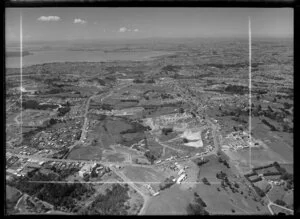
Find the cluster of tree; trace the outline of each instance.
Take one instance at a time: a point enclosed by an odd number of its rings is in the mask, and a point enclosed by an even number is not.
[[[160,184],[159,186],[160,190],[163,190],[170,187],[174,184],[176,183],[174,182],[172,177],[169,177],[167,178],[161,183]]]
[[[33,129],[29,131],[24,133],[23,131],[23,136],[21,145],[26,145],[30,146],[31,145],[31,141],[32,137],[36,135],[38,133],[42,131],[44,131],[49,127],[45,126],[41,126],[39,127],[35,128],[37,129]]]
[[[51,170],[54,170],[58,175],[59,173],[59,177],[61,181],[62,180],[66,178],[71,175],[75,174],[76,173],[81,169],[79,168],[74,167],[76,168],[61,169],[63,170],[59,169],[54,168],[56,167],[52,167]]]
[[[233,193],[238,192],[238,189],[236,188],[240,188],[239,187],[237,183],[234,183],[234,184],[230,182],[227,176],[227,174],[221,171],[220,172],[216,174],[216,177],[219,179],[221,179],[221,187],[224,189],[228,186],[231,190]]]
[[[139,103],[139,100],[135,99],[121,99],[120,102],[134,102]]]
[[[276,162],[266,165],[258,167],[253,168],[253,171],[255,171],[259,170],[269,168],[274,166],[275,167],[280,165]],[[254,172],[252,175],[254,174],[255,175],[257,174]]]
[[[227,174],[221,171],[216,174],[216,178],[220,179],[224,179],[227,178]]]
[[[187,138],[183,138],[183,143],[188,143],[189,142]]]
[[[149,150],[145,152],[144,156],[148,159],[151,164],[153,164],[155,160],[157,160],[160,156],[159,154],[154,152],[154,151]]]
[[[262,178],[260,177],[256,177],[255,179],[249,180],[253,183],[258,182],[262,180]]]
[[[180,70],[181,68],[181,66],[167,65],[168,66],[164,66],[161,70],[163,70],[161,71],[165,73],[170,72],[176,72]]]
[[[104,114],[100,114],[100,116],[99,114],[97,120],[100,121],[102,121],[106,119],[108,117]]]
[[[197,158],[193,160],[197,165],[199,167],[208,162],[209,162],[209,159],[203,158],[204,159],[198,158]]]
[[[261,121],[270,128],[271,131],[277,131],[277,128],[266,120],[264,119],[261,120]]]
[[[62,107],[58,108],[58,112],[57,116],[63,116],[71,110],[71,107],[67,106]]]
[[[60,159],[64,157],[69,151],[69,150],[70,149],[66,148],[64,149],[63,149],[59,151],[58,152],[53,154],[52,157],[52,158],[56,159]]]
[[[120,134],[125,134],[132,133],[143,132],[149,130],[150,130],[152,129],[148,126],[144,126],[141,124],[137,122],[130,122],[130,125],[133,127],[130,129],[128,129],[120,132]]]
[[[135,79],[134,78],[133,83],[144,83],[144,81],[140,79]]]
[[[88,81],[93,82],[94,81],[101,85],[101,86],[105,86],[106,84],[104,80],[99,78],[91,78],[93,79],[89,79]]]
[[[285,207],[287,206],[286,202],[282,200],[278,199],[274,201],[275,204]]]
[[[22,102],[22,108],[25,109],[32,109],[43,110],[54,109],[58,108],[58,105],[54,104],[41,104],[43,105],[39,104],[36,100],[24,100],[26,101]]]
[[[236,94],[240,94],[242,95],[248,92],[248,87],[239,85],[228,85],[225,89],[224,91],[227,92]]]
[[[155,83],[155,81],[152,77],[151,79],[146,80],[146,83]]]
[[[284,109],[289,109],[294,105],[287,102],[285,102],[283,103]]]
[[[114,107],[109,104],[106,104],[104,103],[100,105],[100,107],[102,110],[106,110],[111,111],[113,108]]]
[[[194,193],[194,201],[187,206],[187,214],[190,215],[209,215],[209,211],[208,213],[205,209],[207,206],[205,202],[201,199],[197,193]]]
[[[108,75],[110,76],[106,76],[105,79],[106,81],[115,82],[117,80],[116,76],[112,75]]]
[[[128,213],[127,211],[130,207],[124,204],[131,198],[127,195],[129,190],[127,183],[124,187],[119,184],[113,184],[112,188],[110,189],[106,189],[106,193],[105,195],[101,194],[97,196],[94,202],[87,208],[80,212],[78,213],[83,214],[89,214],[106,215],[127,215]]]
[[[252,185],[257,194],[261,197],[264,197],[266,195],[264,191],[258,187],[254,185]]]
[[[80,199],[83,195],[87,198],[94,194],[95,190],[91,185],[75,183],[73,184],[65,183],[67,184],[57,183],[58,184],[52,183],[32,183],[29,181],[52,181],[56,179],[51,175],[48,176],[43,174],[35,174],[30,177],[26,177],[18,181],[14,182],[14,186],[23,192],[36,197],[51,204],[56,208],[64,207],[68,209],[72,209],[76,207],[76,200]]]
[[[168,135],[169,133],[173,132],[173,128],[162,128],[162,132],[164,135]]]
[[[279,172],[267,172],[262,175],[266,176],[270,176],[281,175],[281,173]]]
[[[247,64],[245,63],[238,63],[228,64],[230,63],[226,64],[212,63],[207,63],[209,64],[204,64],[204,66],[211,67],[226,69],[229,68],[243,68],[247,66]]]
[[[165,93],[161,93],[161,98],[164,99],[173,99],[173,96],[171,94]]]
[[[211,185],[207,178],[205,176],[203,179],[202,177],[202,182],[206,185]]]
[[[224,159],[221,157],[219,157],[218,160],[221,164],[222,162],[224,166],[225,165],[227,168],[231,168],[230,167],[226,159]]]

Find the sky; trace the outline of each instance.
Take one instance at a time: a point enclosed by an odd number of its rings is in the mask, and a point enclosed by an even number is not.
[[[248,31],[248,17],[251,16],[252,37],[293,37],[293,9],[289,8],[180,8],[176,7],[172,8],[93,8],[60,8],[6,8],[5,15],[5,30],[6,42],[19,41],[20,37],[20,18],[22,15],[22,29],[23,41],[53,41],[76,40],[101,40],[153,38],[160,37],[168,38],[173,37],[179,38],[198,37],[247,37]]]

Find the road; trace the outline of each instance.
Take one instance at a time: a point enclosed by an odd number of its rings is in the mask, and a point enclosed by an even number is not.
[[[155,141],[161,145],[162,146],[168,148],[172,150],[174,150],[180,153],[183,152],[182,150],[174,148],[163,143],[159,141],[160,140],[156,137],[155,136]]]
[[[120,166],[132,166],[136,167],[153,168],[151,169],[155,168],[153,166],[140,164],[128,163],[106,162],[100,161],[82,160],[64,159],[47,158],[43,157],[29,155],[25,155],[15,154],[11,153],[12,155],[20,158],[35,159],[39,161],[43,161],[48,162],[46,161],[53,162],[67,162],[65,163],[80,162],[90,164],[98,163],[105,166],[119,165]]]
[[[128,182],[126,183],[133,188],[135,190],[142,196],[144,200],[143,205],[138,214],[139,215],[143,215],[146,207],[148,203],[149,199],[149,196],[144,194],[142,190],[139,188],[128,178],[121,172],[116,170],[117,169],[113,168],[112,171],[121,178],[122,178],[124,182]]]
[[[112,162],[92,161],[79,160],[63,159],[47,158],[36,156],[28,156],[26,155],[12,154],[20,158],[37,159],[40,161],[47,161],[64,162],[68,163],[73,162],[81,162],[93,164],[94,163],[98,163],[102,165],[109,166],[113,172],[121,178],[130,186],[135,190],[143,197],[144,201],[143,205],[139,212],[139,216],[140,215],[144,214],[145,209],[148,203],[150,196],[146,194],[138,187],[128,178],[120,171],[114,167],[115,165],[126,166],[132,166],[149,168],[154,169],[158,166],[166,164],[170,162],[190,160],[196,158],[201,157],[195,155],[191,157],[185,158],[181,158],[171,161],[167,161],[160,164],[155,165],[151,165],[134,164],[130,163],[130,164]],[[82,127],[82,131],[80,139],[71,146],[69,148],[69,152],[77,145],[83,142],[87,135],[88,117],[87,118],[90,102],[92,99],[98,96],[102,96],[101,97],[100,103],[106,98],[112,95],[116,91],[128,86],[128,83],[123,86],[119,86],[115,89],[111,90],[109,93],[103,94],[95,94],[89,97],[87,101],[85,110],[84,115],[84,122]],[[215,154],[219,147],[219,143],[216,137],[217,133],[217,129],[216,125],[211,122],[212,121],[207,120],[210,124],[212,128],[212,133],[214,141],[214,150],[203,156],[210,156],[211,154]],[[155,141],[164,147],[165,151],[165,147],[178,152],[183,152],[183,150],[177,149],[165,144],[162,142],[160,142],[158,138],[155,138]],[[188,99],[190,104],[195,105],[195,100]],[[199,114],[196,119],[200,121]],[[59,183],[54,181],[53,183]],[[65,181],[60,183],[66,183]],[[15,118],[17,123],[17,118]]]
[[[87,117],[90,101],[97,96],[99,96],[95,94],[89,97],[87,102],[86,105],[85,112],[83,116],[84,116],[84,123],[81,130],[82,130],[80,139],[74,143],[74,144],[69,147],[69,151],[65,157],[66,158],[73,148],[80,144],[80,142],[81,144],[86,137],[87,131],[87,129],[86,128],[88,123],[88,119]],[[99,94],[102,95],[104,94]]]

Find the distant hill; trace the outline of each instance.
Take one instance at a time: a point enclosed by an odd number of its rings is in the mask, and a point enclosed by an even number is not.
[[[20,51],[7,51],[6,53],[6,57],[20,57]],[[23,51],[22,54],[22,56],[32,55],[33,54],[27,51]]]

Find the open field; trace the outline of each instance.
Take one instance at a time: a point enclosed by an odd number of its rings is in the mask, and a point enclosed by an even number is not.
[[[201,178],[205,177],[206,178],[210,181],[210,180],[214,182],[216,181],[220,181],[216,178],[216,174],[221,171],[227,174],[228,175],[235,175],[237,172],[233,165],[231,168],[228,168],[224,165],[218,161],[218,157],[216,155],[212,155],[205,158],[205,159],[209,160],[207,163],[203,164],[199,167],[199,171],[198,176]]]
[[[246,199],[239,193],[234,193],[227,191],[222,190],[217,192],[217,188],[221,186],[213,184],[209,186],[202,184],[200,184],[193,190],[196,191],[203,200],[203,201],[207,203],[207,211],[213,214],[224,215],[230,214],[235,215],[239,215],[260,214],[269,214],[268,209],[260,203],[253,201],[250,197]],[[257,205],[261,211],[256,210]],[[231,212],[233,208],[235,212]]]
[[[290,145],[285,142],[287,141],[283,139],[285,138],[280,138],[277,134],[276,132],[272,132],[266,129],[264,125],[257,123],[254,122],[253,131],[254,138],[255,137],[261,139],[271,150],[280,155],[280,156],[283,160],[282,162],[292,163],[293,161],[293,145]],[[289,136],[285,135],[284,137],[288,139],[291,144],[291,139],[292,139],[290,135]]]
[[[126,155],[121,153],[111,153],[103,155],[103,161],[112,162],[122,162],[126,160]]]
[[[184,191],[180,189],[176,184],[169,189],[167,189],[163,191],[161,191],[159,196],[153,197],[150,199],[148,204],[145,210],[145,214],[148,215],[186,215],[187,213],[186,209],[188,204],[192,201],[193,197],[193,193],[189,191]]]
[[[251,151],[251,164],[255,167],[265,165],[275,161],[279,162],[284,162],[284,160],[277,154],[270,150],[260,149],[253,148]],[[246,167],[245,171],[247,172],[247,168],[249,170],[250,157],[250,153],[248,149],[245,150],[233,151],[226,150],[228,151],[223,152],[226,153],[239,169],[243,170]]]
[[[134,182],[162,182],[165,178],[163,172],[158,171],[151,168],[147,168],[130,166],[126,166],[122,171],[126,176]]]
[[[275,202],[277,200],[281,200],[285,202],[287,206],[287,208],[293,208],[294,198],[294,192],[293,190],[285,191],[283,186],[278,186],[274,185],[272,190],[268,192],[268,196],[272,202]]]
[[[88,146],[79,145],[74,148],[73,149],[68,156],[68,159],[81,160],[101,160],[102,158],[102,148],[95,146],[88,145]]]
[[[271,205],[271,208],[276,216],[277,214],[281,213],[284,213],[286,215],[292,215],[294,214],[290,211],[289,211],[277,206]]]

